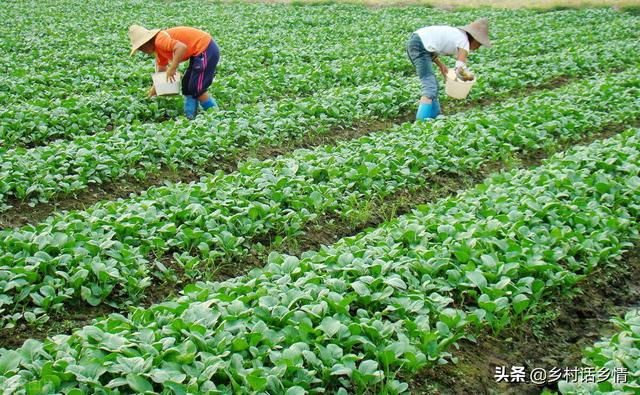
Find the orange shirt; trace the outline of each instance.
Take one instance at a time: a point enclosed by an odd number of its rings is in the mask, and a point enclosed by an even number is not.
[[[175,27],[160,32],[156,35],[154,45],[155,43],[156,60],[158,65],[163,67],[168,65],[172,58],[176,42],[181,42],[187,46],[186,53],[181,61],[184,61],[195,55],[197,55],[205,51],[211,40],[211,36],[207,33],[198,29],[187,27]]]

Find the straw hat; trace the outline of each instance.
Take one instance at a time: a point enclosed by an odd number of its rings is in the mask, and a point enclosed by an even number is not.
[[[148,30],[142,26],[136,25],[131,25],[129,28],[128,35],[131,42],[132,49],[130,55],[132,55],[143,45],[148,41],[152,39],[161,29],[156,29]]]
[[[471,23],[465,26],[458,28],[468,33],[477,41],[481,44],[487,47],[491,47],[492,45],[489,39],[488,26],[488,18],[482,18]]]

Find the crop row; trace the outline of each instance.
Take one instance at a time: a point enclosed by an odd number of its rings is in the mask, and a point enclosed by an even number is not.
[[[15,75],[6,82],[9,93],[24,90],[30,100],[11,103],[0,111],[0,139],[8,148],[14,144],[40,144],[49,139],[59,137],[69,138],[81,134],[91,134],[104,129],[107,124],[118,125],[161,120],[175,116],[178,105],[173,101],[149,101],[142,99],[148,84],[148,66],[142,68],[132,60],[126,59],[124,45],[113,37],[113,29],[108,29],[108,36],[100,38],[101,52],[110,56],[96,55],[92,41],[83,42],[85,46],[79,55],[89,66],[79,66],[77,60],[55,53],[65,46],[60,40],[68,41],[68,33],[39,50],[37,56],[32,53],[19,54],[10,68]],[[270,59],[265,59],[264,48],[245,44],[268,38],[246,33],[240,36],[223,31],[218,34],[235,38],[223,44],[226,55],[220,69],[221,78],[215,83],[213,90],[227,109],[263,101],[277,100],[289,96],[315,93],[336,86],[347,87],[376,81],[383,85],[398,72],[414,74],[404,52],[406,34],[418,26],[412,17],[410,26],[387,23],[380,25],[379,36],[366,34],[362,24],[379,17],[362,9],[351,10],[354,15],[365,13],[365,17],[355,23],[326,26],[320,23],[307,33],[301,38],[279,25],[281,39],[273,43],[273,31],[268,52]],[[575,31],[590,43],[602,43],[633,38],[634,31],[626,18],[603,12],[597,13],[584,12],[570,15],[567,20],[578,20],[585,17],[597,25],[599,34],[589,34],[596,28]],[[519,18],[503,19],[498,12],[495,17],[501,21],[500,29],[515,37],[503,40],[495,53],[478,53],[478,63],[489,63],[494,59],[538,54],[523,46],[521,31],[528,31],[526,22],[533,17],[527,14]],[[544,52],[556,51],[559,55],[567,47],[573,45],[573,35],[560,32],[551,34],[538,32],[533,38],[530,34],[527,39],[540,43],[553,42]],[[429,21],[461,23],[475,14],[444,14],[429,15]],[[96,90],[82,93],[85,82],[91,85],[108,84]],[[51,64],[51,58],[61,59],[70,64]],[[20,63],[32,65],[28,71],[20,71]],[[222,24],[216,21],[216,26],[238,29],[232,24]],[[350,45],[338,45],[338,38],[354,43]],[[313,18],[324,21],[325,14],[320,13]],[[16,42],[11,46],[16,48],[23,39],[13,38]],[[34,90],[40,91],[37,96],[28,94]],[[292,24],[301,25],[300,16]],[[27,88],[14,86],[25,82]],[[55,92],[53,98],[47,92]]]
[[[153,188],[133,199],[98,204],[90,210],[56,214],[41,224],[0,232],[0,288],[5,290],[0,306],[6,324],[24,317],[29,321],[46,321],[46,311],[56,310],[79,299],[94,305],[115,300],[122,295],[132,303],[151,283],[150,274],[160,275],[168,269],[151,257],[170,252],[182,252],[175,257],[190,274],[196,277],[217,261],[241,256],[255,245],[253,238],[269,234],[292,237],[321,213],[354,213],[363,201],[384,197],[404,189],[412,190],[424,184],[425,176],[439,172],[460,173],[478,169],[483,163],[511,156],[514,151],[556,146],[557,141],[574,140],[613,123],[623,123],[637,118],[640,104],[636,99],[640,82],[634,69],[626,73],[580,81],[564,88],[450,117],[428,124],[407,124],[334,146],[296,151],[290,155],[264,161],[249,161],[241,165],[238,171],[227,175],[220,173],[199,183],[182,184]]]
[[[92,134],[111,125],[110,130],[116,125],[128,125],[149,122],[159,122],[179,114],[177,110],[180,106],[175,99],[145,100],[145,89],[151,84],[147,82],[145,88],[141,86],[128,92],[110,92],[81,97],[73,97],[51,101],[45,98],[36,98],[27,103],[15,104],[0,111],[0,121],[3,125],[0,131],[0,138],[6,147],[11,147],[16,143],[34,145],[39,145],[53,138],[68,138],[83,134]],[[236,90],[242,91],[248,85],[260,87],[273,93],[277,86],[286,87],[299,93],[304,87],[314,93],[316,87],[321,82],[328,86],[338,86],[353,87],[359,84],[377,82],[385,85],[392,77],[394,60],[378,59],[374,56],[368,56],[365,61],[364,57],[358,66],[352,64],[338,65],[330,65],[314,70],[308,71],[306,80],[286,84],[277,78],[278,69],[271,69],[271,75],[257,81],[249,76],[240,81],[232,76],[223,81],[233,88],[213,87],[216,97],[227,108],[241,107],[256,100],[242,102],[243,95],[235,94]],[[377,68],[389,66],[388,70]],[[299,68],[307,68],[302,63]],[[405,62],[395,61],[401,64]]]
[[[552,290],[570,287],[597,266],[619,257],[631,238],[637,238],[640,213],[640,130],[635,129],[615,138],[572,150],[569,154],[554,156],[539,168],[501,174],[471,191],[436,203],[368,232],[300,257],[272,254],[266,268],[253,270],[249,275],[221,282],[190,284],[179,299],[97,320],[70,335],[59,335],[41,342],[29,339],[19,350],[0,350],[0,387],[7,393],[58,393],[79,394],[88,392],[147,393],[248,393],[259,392],[296,394],[315,393],[404,393],[409,386],[397,380],[398,372],[410,373],[445,361],[448,348],[462,337],[484,327],[503,328],[533,308]]]
[[[558,386],[561,393],[567,395],[601,395],[608,394],[612,395],[635,394],[640,393],[640,310],[629,310],[622,319],[617,317],[611,320],[618,329],[615,334],[585,349],[583,362],[587,365],[583,371],[590,369],[590,380],[586,377],[576,378],[578,382],[561,381]]]
[[[247,19],[256,17],[244,12],[237,23],[220,23],[226,19],[235,19],[229,8],[223,7],[214,22],[206,21],[216,26],[214,36],[229,40],[221,43],[225,55],[220,70],[222,84],[213,87],[220,101],[230,108],[243,103],[254,103],[261,95],[265,99],[277,99],[281,93],[298,94],[315,91],[342,84],[349,86],[366,81],[383,80],[400,65],[409,70],[407,59],[391,55],[379,47],[389,44],[365,33],[360,20],[359,27],[349,24],[338,30],[335,25],[318,25],[311,34],[303,29],[292,30],[283,28],[289,23],[299,26],[305,23],[302,14],[288,20],[280,18],[269,26],[276,31],[263,28],[258,31],[247,31],[237,35],[239,27],[246,29]],[[144,89],[149,83],[149,62],[142,70],[138,59],[126,59],[126,40],[113,39],[113,31],[123,27],[111,27],[100,36],[101,51],[95,55],[95,40],[74,41],[74,51],[71,57],[59,57],[59,51],[68,45],[68,28],[54,40],[47,35],[47,46],[36,53],[15,53],[17,68],[10,68],[22,78],[6,82],[26,86],[28,101],[14,104],[0,114],[3,124],[14,132],[6,137],[7,145],[11,145],[11,139],[24,138],[32,141],[62,134],[69,136],[80,133],[90,133],[107,119],[113,123],[123,121],[129,123],[139,117],[146,120],[152,112],[157,119],[165,114],[161,109],[152,107],[145,112]],[[82,95],[68,95],[70,91],[81,91],[84,82],[95,88],[105,84],[97,95],[92,90]],[[58,20],[54,17],[52,21],[71,29],[78,29],[76,25],[69,26],[66,18]],[[358,45],[336,45],[347,37],[358,40]],[[44,92],[35,98],[28,94],[36,85]],[[11,47],[18,47],[23,38],[10,37]],[[315,23],[325,20],[323,13],[310,19]],[[19,71],[23,61],[31,66],[29,71]],[[74,56],[82,58],[86,63],[80,66]],[[49,90],[57,94],[54,98],[46,96]],[[68,72],[79,65],[78,74]],[[387,35],[388,28],[382,27],[381,34]],[[21,91],[19,87],[13,86],[11,91]],[[31,14],[25,19],[33,24]],[[81,13],[91,10],[82,8]],[[101,21],[110,25],[111,21]]]
[[[358,120],[377,117],[391,118],[414,106],[416,77],[389,80],[386,84],[366,84],[353,88],[339,88],[309,97],[262,104],[218,113],[189,123],[182,119],[166,122],[160,126],[146,125],[121,127],[112,132],[105,131],[90,135],[79,136],[70,141],[58,141],[42,147],[10,149],[3,154],[0,163],[0,205],[3,201],[5,209],[8,198],[27,199],[43,202],[56,195],[71,193],[85,189],[91,184],[98,184],[128,176],[142,178],[162,165],[177,168],[191,167],[199,169],[217,161],[233,159],[241,150],[277,144],[310,134],[309,130],[320,133],[338,125],[343,126]],[[617,48],[608,48],[609,44],[585,45],[565,51],[563,68],[545,69],[539,65],[557,63],[557,54],[549,54],[517,59],[503,59],[487,66],[484,80],[479,82],[473,97],[491,96],[545,83],[560,76],[583,76],[601,69],[635,66],[628,56],[628,51],[634,48],[640,49],[640,42],[633,40]]]
[[[476,12],[449,13],[438,10],[415,10],[371,12],[365,8],[345,6],[316,8],[311,14],[304,9],[280,8],[251,5],[217,6],[188,4],[200,23],[208,26],[229,53],[221,67],[228,67],[226,75],[237,75],[242,78],[251,75],[265,81],[261,73],[270,70],[260,66],[281,67],[280,62],[296,67],[304,60],[311,70],[327,62],[366,54],[376,56],[391,52],[397,57],[404,52],[404,42],[409,32],[424,24],[441,23],[461,24],[484,13]],[[48,87],[68,88],[71,84],[80,92],[92,93],[104,83],[111,89],[126,84],[133,79],[114,75],[113,70],[123,68],[126,76],[133,76],[134,86],[149,78],[136,72],[135,61],[126,57],[127,48],[113,33],[123,28],[118,20],[82,18],[89,13],[94,14],[95,6],[91,1],[81,7],[72,2],[42,2],[27,14],[19,3],[9,5],[13,12],[2,33],[4,39],[1,46],[7,56],[2,60],[15,64],[11,71],[21,74],[19,80],[1,76],[15,94],[28,91],[12,84],[37,85],[45,98],[64,98],[63,94],[50,97]],[[605,35],[614,34],[628,27],[628,17],[599,9],[578,12],[558,14],[552,17],[524,12],[502,11],[488,11],[499,22],[494,28],[501,44],[498,51],[517,45],[520,51],[534,50],[525,54],[536,54],[536,46],[544,43],[545,50],[562,48],[566,35],[559,34],[570,25],[574,32],[589,33],[576,26],[578,21],[604,30]],[[155,17],[150,23],[161,26],[175,19],[174,10],[158,10],[152,7]],[[82,22],[62,18],[50,9],[63,7]],[[30,29],[36,25],[34,19],[52,26],[47,35]],[[75,37],[74,51],[64,57],[58,57],[60,49],[69,46],[69,36]],[[521,34],[541,36],[533,45],[522,45]],[[39,45],[38,51],[13,51],[15,47],[27,47]],[[113,6],[101,5],[112,13],[120,10],[121,4],[114,2]],[[378,35],[372,35],[362,27],[376,24]],[[128,15],[144,14],[143,6],[128,11]],[[46,57],[35,69],[26,65]],[[80,79],[74,74],[63,70],[77,70],[84,78]],[[93,47],[97,42],[106,54],[95,51]],[[85,35],[87,24],[93,28],[93,35]],[[28,31],[24,35],[15,36],[12,31]],[[353,38],[352,45],[345,45],[345,38]],[[285,69],[279,69],[286,77],[292,73]],[[587,40],[598,39],[598,36],[586,36]],[[60,73],[50,78],[46,78],[49,73]],[[560,42],[547,39],[557,36]],[[336,20],[335,14],[340,13],[341,20]],[[547,36],[540,35],[540,31],[547,31]],[[209,20],[209,15],[215,15],[215,20]]]

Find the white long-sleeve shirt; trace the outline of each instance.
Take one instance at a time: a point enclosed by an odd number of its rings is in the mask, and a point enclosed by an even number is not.
[[[427,51],[440,55],[456,56],[459,48],[465,49],[468,53],[469,49],[469,41],[466,33],[463,31],[457,28],[449,26],[427,26],[416,31],[424,46]]]

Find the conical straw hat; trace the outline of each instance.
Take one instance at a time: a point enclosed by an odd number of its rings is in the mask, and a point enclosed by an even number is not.
[[[130,55],[132,55],[144,44],[148,41],[152,39],[161,29],[156,29],[148,30],[142,26],[136,25],[131,25],[129,28],[128,35],[131,42],[131,47],[132,47]]]
[[[477,41],[481,44],[487,47],[491,47],[492,45],[489,38],[488,25],[488,18],[482,18],[471,23],[465,26],[458,28],[468,33]]]

